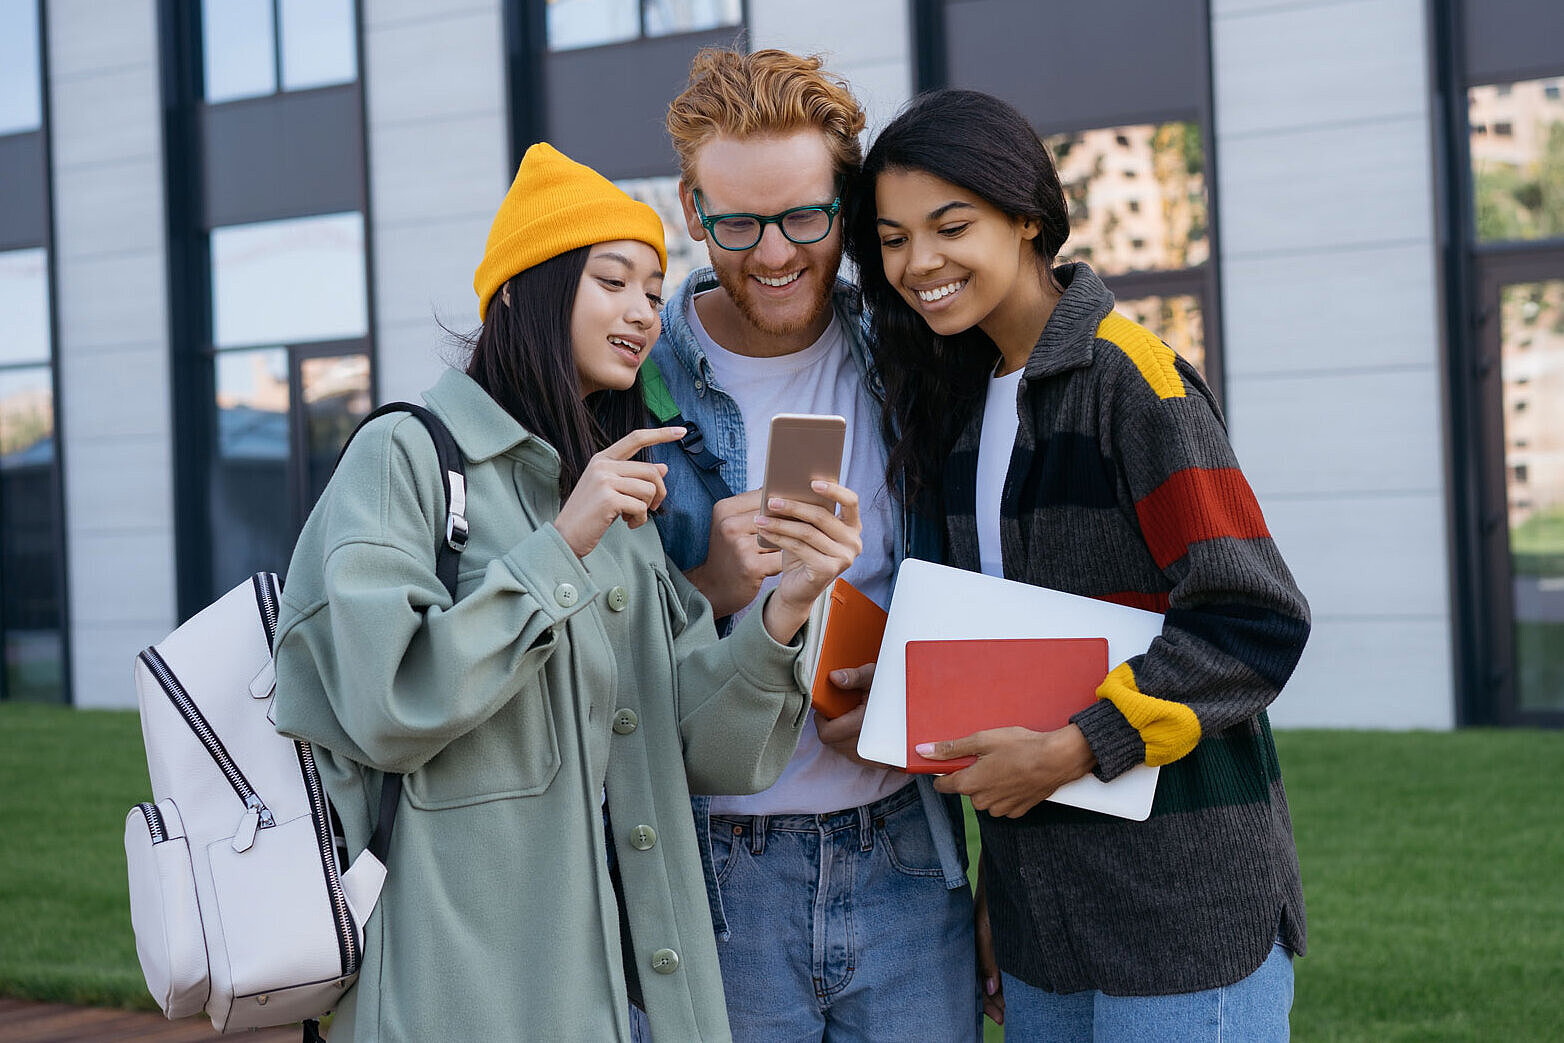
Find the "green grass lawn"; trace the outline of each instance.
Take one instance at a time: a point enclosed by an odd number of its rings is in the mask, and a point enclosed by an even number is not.
[[[138,717],[132,712],[75,711],[39,705],[0,704],[0,994],[93,1005],[154,1007],[141,976],[130,925],[123,846],[124,820],[132,805],[151,796]]]
[[[1310,955],[1298,963],[1293,1038],[1303,1041],[1532,1041],[1564,1038],[1564,817],[1557,805],[1564,788],[1564,732],[1467,731],[1455,733],[1284,732],[1277,735],[1296,826],[1309,912]],[[131,805],[149,796],[138,723],[134,715],[0,703],[0,994],[60,1001],[150,1007],[136,961],[128,914],[122,847],[123,821]]]

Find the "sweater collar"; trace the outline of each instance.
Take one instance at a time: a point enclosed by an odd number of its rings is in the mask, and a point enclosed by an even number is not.
[[[1094,271],[1084,261],[1058,265],[1053,272],[1065,288],[1025,365],[1026,380],[1031,381],[1091,364],[1097,328],[1113,309],[1114,297]]]
[[[431,410],[445,422],[466,459],[475,464],[509,453],[544,470],[558,474],[559,460],[556,450],[543,439],[526,430],[471,378],[461,371],[452,368],[446,370],[434,386],[426,391],[423,396]]]

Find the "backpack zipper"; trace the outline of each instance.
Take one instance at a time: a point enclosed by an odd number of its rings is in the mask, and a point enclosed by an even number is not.
[[[255,574],[252,578],[257,603],[266,636],[268,652],[274,652],[275,639],[279,616],[279,597],[277,587],[277,578],[274,573],[264,572]]]
[[[146,821],[152,844],[156,845],[165,842],[168,838],[165,823],[160,811],[154,803],[142,802],[137,805],[137,809],[141,811]]]
[[[296,740],[295,744],[309,802],[327,888],[336,924],[344,977],[356,973],[362,959],[358,939],[336,861],[335,848],[331,834],[328,806],[311,745]]]
[[[174,707],[206,750],[250,813],[254,814],[258,828],[271,828],[276,824],[273,815],[230,756],[222,742],[154,646],[141,651],[139,657],[155,677]]]

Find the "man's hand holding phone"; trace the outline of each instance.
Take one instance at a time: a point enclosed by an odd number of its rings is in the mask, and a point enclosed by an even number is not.
[[[858,496],[850,489],[835,482],[813,481],[811,490],[831,507],[773,496],[765,503],[767,514],[755,516],[757,529],[782,551],[778,586],[766,602],[764,623],[774,639],[788,644],[809,618],[814,602],[855,559],[862,548]]]
[[[709,535],[708,555],[703,563],[687,571],[687,577],[713,606],[714,614],[719,618],[733,614],[753,602],[765,578],[778,574],[782,567],[782,557],[779,552],[764,550],[758,544],[758,530],[755,521],[762,504],[762,490],[754,489],[719,501],[713,506]]]
[[[862,549],[858,499],[854,492],[839,483],[847,423],[842,416],[786,413],[772,417],[760,511],[755,520],[758,546],[782,550],[778,587],[766,605],[765,622],[773,637],[788,642],[808,619],[815,600],[852,562]]]

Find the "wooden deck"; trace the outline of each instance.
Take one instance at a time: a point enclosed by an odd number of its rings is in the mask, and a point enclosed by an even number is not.
[[[0,997],[0,1041],[7,1043],[105,1043],[127,1041],[139,1043],[212,1043],[226,1038],[215,1033],[204,1017],[170,1021],[154,1012],[78,1007],[55,1004],[43,1004]],[[299,1043],[302,1030],[295,1025],[240,1034],[247,1043]]]

